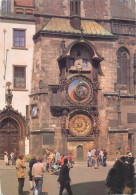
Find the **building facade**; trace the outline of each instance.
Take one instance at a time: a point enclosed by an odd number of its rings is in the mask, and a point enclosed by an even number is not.
[[[76,0],[59,0],[55,1],[47,0],[35,2],[36,33],[34,37],[35,48],[34,49],[34,59],[32,79],[32,89],[30,97],[30,115],[29,119],[30,131],[30,153],[38,154],[39,152],[44,153],[45,148],[56,148],[65,153],[72,152],[74,158],[80,160],[86,159],[86,155],[88,150],[93,147],[106,148],[111,159],[115,150],[120,146],[124,155],[128,144],[133,148],[135,153],[134,142],[136,123],[135,85],[136,57],[136,25],[135,21],[136,17],[136,1],[108,0],[88,0],[84,1]]]
[[[40,0],[30,1],[12,0],[10,1],[2,1],[1,12],[1,35],[3,42],[0,47],[2,51],[0,55],[2,68],[0,77],[2,85],[0,89],[1,91],[0,135],[1,143],[11,143],[8,145],[1,144],[2,148],[1,153],[9,148],[18,148],[19,152],[25,152],[25,138],[28,137],[29,141],[29,153],[37,155],[44,154],[46,148],[52,149],[56,148],[62,153],[68,154],[71,151],[75,160],[85,160],[87,152],[90,148],[97,147],[100,149],[105,148],[108,152],[110,159],[114,158],[113,154],[120,146],[124,155],[128,144],[132,147],[134,156],[136,152],[135,144],[136,124],[136,20],[136,0]]]
[[[2,157],[5,150],[6,151],[11,152],[15,150],[25,153],[25,140],[28,133],[28,127],[26,118],[27,112],[27,108],[29,104],[29,97],[31,86],[31,81],[33,58],[33,48],[34,50],[33,36],[35,33],[34,7],[31,1],[24,2],[17,0],[15,1],[11,0],[1,1],[0,26],[0,35],[1,39],[0,50],[0,64],[1,69],[0,74],[0,157]]]

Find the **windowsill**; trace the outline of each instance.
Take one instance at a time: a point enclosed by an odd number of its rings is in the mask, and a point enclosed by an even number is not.
[[[11,90],[14,91],[29,91],[26,89],[19,89],[21,88],[17,89],[15,88]]]
[[[22,47],[12,47],[12,49],[24,50],[28,50],[28,48]]]

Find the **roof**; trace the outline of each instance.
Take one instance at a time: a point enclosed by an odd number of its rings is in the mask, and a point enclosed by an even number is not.
[[[18,6],[32,7],[33,7],[33,0],[15,0],[15,4]]]
[[[134,5],[133,7],[129,7],[127,4],[127,2],[125,3],[124,1],[124,3],[118,0],[111,0],[111,18],[124,19],[133,19],[135,20],[136,18],[136,14]]]
[[[64,33],[68,34],[70,33],[75,34],[79,34],[83,33],[79,30],[74,29],[70,24],[70,19],[66,18],[58,18],[52,17],[49,21],[44,27],[42,30],[42,32],[47,32]],[[84,35],[94,35],[109,36],[113,36],[113,34],[106,30],[106,29],[96,22],[91,20],[81,20],[81,27],[83,30]]]

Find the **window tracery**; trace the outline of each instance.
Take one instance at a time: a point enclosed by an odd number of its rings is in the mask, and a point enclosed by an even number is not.
[[[129,64],[129,53],[127,49],[125,48],[120,48],[117,53],[117,84],[127,85],[128,79],[128,70],[129,66],[128,68]]]
[[[71,0],[70,3],[70,13],[71,17],[72,15],[76,15],[80,16],[80,0]]]

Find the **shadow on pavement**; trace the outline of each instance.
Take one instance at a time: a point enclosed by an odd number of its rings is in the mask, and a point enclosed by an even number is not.
[[[30,192],[29,191],[25,191],[24,190],[23,195],[30,195]],[[41,195],[48,195],[48,193],[46,192],[42,192]]]
[[[82,183],[71,185],[72,190],[73,194],[74,195],[107,195],[107,189],[106,191],[105,181],[95,181],[97,182],[92,182]],[[65,192],[64,195],[67,195],[67,192]]]
[[[30,195],[30,192],[29,191],[25,191],[24,190],[23,195]]]

